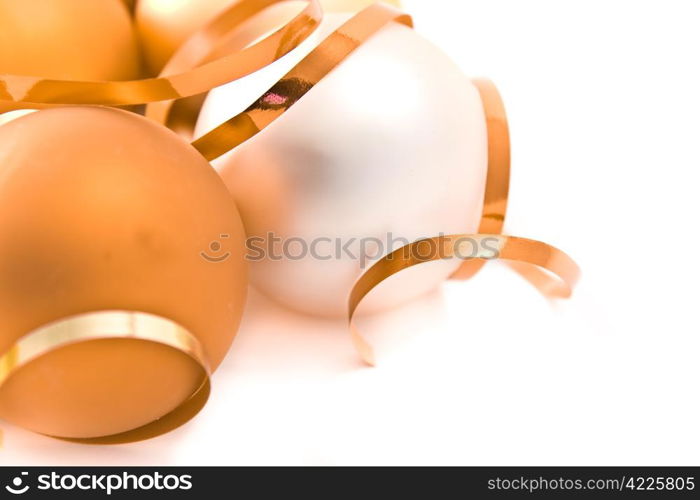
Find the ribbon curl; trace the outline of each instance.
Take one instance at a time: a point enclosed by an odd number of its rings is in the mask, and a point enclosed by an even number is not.
[[[348,322],[354,345],[364,362],[372,366],[376,363],[372,347],[363,337],[353,321],[358,306],[371,290],[390,277],[408,268],[431,261],[458,258],[468,263],[475,262],[483,262],[499,259],[517,263],[525,273],[538,272],[543,279],[541,290],[549,296],[563,298],[569,297],[580,275],[580,270],[574,261],[561,250],[542,242],[524,238],[494,234],[459,234],[423,239],[400,248],[379,260],[358,279],[350,294],[348,308]]]

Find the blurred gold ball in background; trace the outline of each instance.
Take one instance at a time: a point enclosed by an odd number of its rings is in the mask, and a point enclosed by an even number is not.
[[[10,74],[74,80],[127,80],[139,77],[141,67],[137,38],[130,15],[119,0],[20,0],[0,0],[0,74]],[[0,113],[20,106],[0,102]]]

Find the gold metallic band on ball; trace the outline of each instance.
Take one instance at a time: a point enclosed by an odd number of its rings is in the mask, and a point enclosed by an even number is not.
[[[23,336],[4,354],[0,357],[0,385],[27,364],[51,352],[77,343],[108,339],[132,339],[160,343],[185,354],[198,364],[202,373],[202,381],[198,388],[190,397],[174,410],[150,424],[116,435],[85,439],[59,438],[77,442],[99,444],[112,444],[132,442],[150,438],[167,432],[180,426],[197,414],[207,401],[210,390],[210,368],[200,342],[185,328],[172,321],[162,317],[142,312],[124,311],[99,311],[74,316],[45,325]]]
[[[580,270],[576,263],[564,252],[545,243],[529,239],[497,234],[462,234],[429,238],[417,241],[392,252],[378,261],[358,279],[350,294],[348,308],[348,320],[354,345],[362,358],[369,365],[375,365],[373,349],[360,333],[353,321],[354,316],[361,301],[376,287],[385,280],[410,267],[432,261],[456,258],[466,260],[502,260],[513,262],[535,280],[540,280],[540,284],[547,287],[544,291],[551,297],[569,297],[580,275]]]
[[[187,71],[154,78],[128,81],[83,81],[48,79],[39,77],[16,75],[0,75],[0,101],[26,104],[29,108],[33,104],[50,104],[73,105],[90,104],[116,106],[133,105],[182,98],[202,93],[250,74],[272,63],[296,47],[318,27],[322,18],[322,10],[317,0],[242,0],[227,9],[213,21],[197,32],[180,48],[178,58],[186,60],[199,54],[199,46],[215,47],[238,30],[245,22],[271,6],[283,2],[302,1],[308,4],[300,14],[287,24],[254,44],[194,67]]]

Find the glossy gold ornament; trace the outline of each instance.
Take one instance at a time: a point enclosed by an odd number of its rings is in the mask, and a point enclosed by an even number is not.
[[[40,433],[67,438],[104,438],[141,428],[140,437],[154,434],[142,428],[192,402],[204,387],[209,370],[217,368],[233,339],[241,315],[247,283],[243,227],[225,186],[204,159],[177,135],[142,117],[115,109],[91,107],[68,107],[37,111],[0,126],[0,311],[4,319],[0,339],[0,379],[0,417]]]

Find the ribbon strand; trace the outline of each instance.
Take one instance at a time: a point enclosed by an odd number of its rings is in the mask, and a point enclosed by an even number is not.
[[[486,261],[499,259],[516,263],[522,269],[534,268],[537,276],[545,277],[547,272],[554,274],[546,280],[550,296],[569,297],[580,275],[580,270],[576,263],[564,252],[554,247],[539,241],[524,238],[494,234],[459,234],[423,239],[397,249],[378,261],[359,278],[350,294],[348,306],[348,322],[354,346],[364,362],[373,367],[376,361],[372,347],[363,337],[353,321],[356,312],[362,300],[378,285],[392,276],[408,268],[431,261],[456,258],[469,262],[473,260]],[[526,272],[530,275],[532,270]]]
[[[490,80],[473,78],[472,82],[478,90],[482,100],[487,127],[488,157],[487,175],[481,219],[478,232],[489,234],[502,234],[507,209],[510,179],[510,141],[508,124],[504,104],[496,87]],[[466,280],[477,274],[484,265],[486,261],[470,259],[463,262],[459,268],[449,279],[455,280]]]
[[[392,7],[381,4],[374,4],[354,16],[324,40],[274,86],[245,111],[228,120],[193,142],[192,145],[209,161],[214,160],[254,136],[281,116],[328,74],[369,38],[391,22],[396,22],[412,27],[411,17]],[[283,96],[284,103],[273,107],[265,105],[267,95]]]

